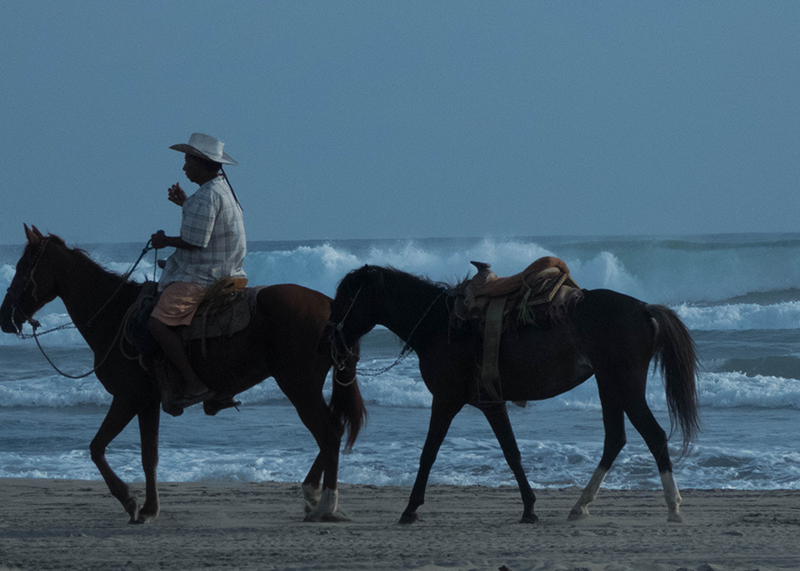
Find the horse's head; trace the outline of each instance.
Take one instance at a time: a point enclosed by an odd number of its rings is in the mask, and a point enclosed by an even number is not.
[[[52,268],[48,267],[45,260],[50,253],[48,250],[58,246],[64,247],[63,241],[55,236],[44,236],[34,225],[31,230],[25,224],[25,231],[28,242],[21,257],[16,266],[16,272],[0,309],[0,329],[7,333],[19,333],[24,322],[39,325],[33,318],[36,312],[56,297],[55,275]]]
[[[358,339],[367,333],[377,324],[383,325],[407,342],[412,334],[417,331],[421,322],[425,321],[425,328],[430,329],[431,320],[426,318],[436,304],[452,291],[452,287],[444,283],[437,282],[392,268],[366,265],[349,273],[340,283],[331,306],[331,321],[340,339],[349,342]],[[450,313],[444,313],[445,321]],[[441,322],[441,314],[435,322]]]

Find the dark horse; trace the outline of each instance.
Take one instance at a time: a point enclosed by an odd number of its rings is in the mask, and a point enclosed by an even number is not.
[[[460,331],[449,328],[455,288],[389,268],[365,266],[348,274],[340,283],[331,308],[331,338],[340,355],[350,355],[358,340],[378,323],[388,328],[417,353],[422,378],[433,397],[429,430],[421,456],[419,470],[401,524],[417,521],[417,508],[423,504],[426,484],[433,464],[454,416],[468,403],[480,408],[490,423],[519,486],[524,506],[522,523],[535,523],[538,519],[532,510],[536,498],[525,476],[504,401],[540,400],[555,397],[581,384],[594,374],[599,389],[605,434],[603,455],[595,472],[570,514],[569,520],[585,517],[604,477],[626,442],[624,423],[625,414],[644,439],[658,466],[669,511],[668,521],[681,521],[679,506],[681,498],[673,476],[666,435],[650,411],[644,393],[651,358],[660,361],[671,420],[681,426],[685,451],[698,429],[696,380],[697,360],[693,341],[684,325],[670,308],[647,304],[628,296],[608,290],[587,290],[564,324],[547,327],[509,327],[503,336],[499,356],[501,401],[490,402],[476,390],[481,351],[480,334],[469,322]]]
[[[80,250],[68,248],[62,239],[54,235],[44,236],[35,228],[25,229],[28,241],[0,311],[0,326],[5,333],[18,333],[24,320],[33,322],[34,313],[57,296],[61,298],[73,322],[95,355],[96,376],[113,398],[109,411],[90,446],[91,456],[111,491],[130,515],[132,523],[144,523],[160,513],[156,475],[160,410],[160,395],[154,375],[127,356],[119,337],[124,316],[144,286],[105,270]],[[202,356],[196,341],[189,349],[196,370],[205,384],[219,395],[233,396],[272,376],[296,409],[299,417],[315,438],[320,450],[303,484],[309,520],[345,519],[337,504],[337,478],[340,442],[346,426],[349,430],[348,445],[354,444],[366,413],[355,377],[355,358],[335,370],[330,406],[325,402],[322,391],[332,361],[329,348],[318,346],[330,312],[330,297],[295,284],[268,286],[258,292],[256,313],[247,329],[233,336],[207,341],[207,358]],[[107,445],[138,415],[147,501],[141,506],[104,458]]]

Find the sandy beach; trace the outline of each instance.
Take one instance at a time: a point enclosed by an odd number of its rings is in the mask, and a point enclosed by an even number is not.
[[[341,485],[340,504],[354,520],[346,523],[304,523],[300,485],[280,483],[161,483],[161,515],[154,524],[129,526],[127,516],[100,481],[5,479],[0,480],[0,569],[247,569],[354,569],[493,570],[686,571],[800,569],[800,491],[683,490],[685,524],[669,524],[661,491],[635,491],[601,490],[588,519],[572,524],[565,520],[578,495],[578,489],[537,491],[539,524],[532,526],[517,523],[521,510],[517,489],[431,485],[420,523],[405,527],[396,523],[408,497],[408,488]],[[144,486],[133,484],[138,493]]]

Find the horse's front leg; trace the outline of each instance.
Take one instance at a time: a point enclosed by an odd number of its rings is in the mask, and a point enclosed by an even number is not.
[[[158,444],[160,412],[160,403],[157,399],[138,414],[142,455],[142,462],[146,483],[146,500],[139,513],[135,523],[147,523],[158,517],[160,508],[157,485]]]
[[[521,455],[510,422],[505,402],[488,404],[479,406],[480,410],[484,413],[503,451],[505,458],[515,477],[522,497],[523,505],[523,513],[520,523],[538,523],[538,518],[533,511],[535,500],[535,495],[526,477],[521,461]]]
[[[98,432],[90,444],[91,457],[101,474],[113,496],[119,500],[130,517],[130,523],[137,523],[139,516],[139,506],[136,497],[131,495],[129,488],[115,473],[106,460],[105,452],[108,445],[130,422],[137,413],[136,407],[129,402],[115,396],[109,410]]]
[[[430,472],[438,453],[440,447],[448,431],[453,419],[463,406],[464,402],[445,402],[434,397],[431,409],[431,415],[429,429],[420,459],[420,465],[408,504],[399,521],[402,524],[410,524],[419,520],[417,512],[418,507],[424,504],[425,491]]]

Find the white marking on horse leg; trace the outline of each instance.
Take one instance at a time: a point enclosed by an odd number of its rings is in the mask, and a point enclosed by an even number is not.
[[[669,510],[668,521],[673,522],[682,523],[683,519],[680,513],[680,504],[682,500],[672,471],[660,473],[665,497]]]
[[[568,521],[575,521],[589,516],[588,505],[595,500],[600,486],[608,471],[598,466],[587,485],[583,491],[578,501],[572,509],[568,517]]]
[[[338,507],[338,490],[323,489],[318,502],[314,509],[306,516],[305,521],[350,521],[350,517]]]
[[[310,514],[318,504],[321,496],[321,489],[317,486],[310,484],[302,484],[302,488],[305,505],[305,513]]]

